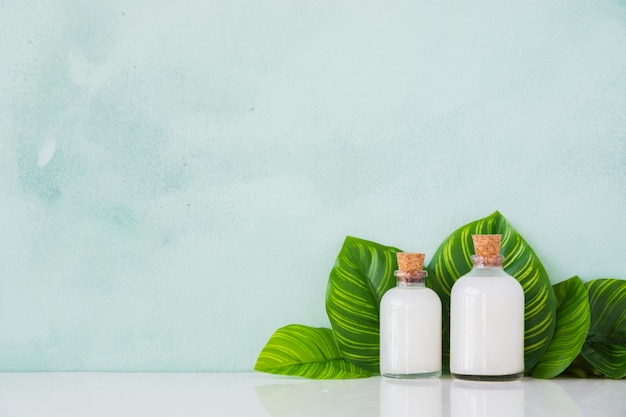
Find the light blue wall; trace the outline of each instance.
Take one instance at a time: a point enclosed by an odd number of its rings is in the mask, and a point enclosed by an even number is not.
[[[0,370],[152,370],[251,371],[258,352],[276,328],[292,322],[325,327],[324,296],[328,274],[346,234],[432,255],[445,236],[462,224],[500,210],[536,250],[555,283],[578,273],[583,279],[626,276],[626,5],[625,1],[279,1],[48,1],[2,0],[0,12]]]

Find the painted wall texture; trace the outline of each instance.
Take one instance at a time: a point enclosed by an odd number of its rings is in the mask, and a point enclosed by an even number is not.
[[[431,256],[443,239],[458,226],[500,210],[534,248],[555,283],[577,274],[584,280],[602,277],[626,278],[626,2],[620,0],[528,1],[207,1],[138,1],[2,0],[0,12],[0,370],[248,371],[273,330],[290,323],[328,326],[323,300],[329,272],[347,234]]]

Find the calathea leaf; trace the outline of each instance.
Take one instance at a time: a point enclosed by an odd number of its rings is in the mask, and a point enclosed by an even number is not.
[[[393,274],[397,267],[396,253],[401,250],[349,236],[345,240],[342,248],[330,273],[326,296],[326,310],[340,349],[345,359],[358,367],[373,373],[379,373],[379,306],[382,295],[389,289],[396,285],[396,279]]]
[[[553,285],[557,303],[555,332],[548,348],[533,371],[533,378],[551,378],[560,374],[576,359],[586,339],[590,324],[590,310],[587,291],[579,277],[575,276],[565,281]]]
[[[260,353],[254,368],[257,371],[276,374],[298,376],[315,379],[339,379],[367,377],[372,374],[359,368],[343,359],[342,354],[338,347],[332,330],[325,328],[317,328],[301,325],[292,324],[278,329],[272,336]]]
[[[621,378],[626,376],[626,281],[618,279],[596,279],[586,283],[591,311],[591,322],[587,339],[582,348],[582,356],[596,369],[611,378]]]
[[[470,258],[473,253],[472,234],[502,234],[502,242],[501,253],[504,257],[503,267],[505,271],[516,278],[524,288],[525,298],[525,369],[529,370],[534,367],[548,347],[554,332],[556,317],[556,302],[550,280],[543,266],[533,250],[528,244],[497,210],[491,215],[463,226],[447,237],[437,250],[428,267],[434,274],[430,281],[431,288],[436,291],[442,300],[443,308],[443,328],[445,329],[443,342],[444,358],[449,358],[449,313],[451,288],[456,280],[471,270],[472,266]]]
[[[589,376],[599,377],[603,374],[596,369],[583,357],[581,352],[574,360],[562,375],[576,377],[581,378],[585,378]]]

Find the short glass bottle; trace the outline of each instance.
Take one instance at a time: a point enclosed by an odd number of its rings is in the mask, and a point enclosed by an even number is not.
[[[504,381],[522,378],[524,371],[524,295],[523,288],[517,280],[502,269],[503,257],[499,254],[500,236],[497,240],[497,253],[480,254],[475,240],[476,255],[472,256],[473,269],[454,283],[451,293],[450,320],[450,369],[452,376],[459,379]],[[501,235],[475,235],[483,237],[492,237]]]
[[[380,307],[380,371],[381,375],[392,378],[418,378],[437,377],[441,375],[441,302],[437,294],[432,290],[426,287],[424,280],[428,272],[424,270],[397,270],[394,274],[397,278],[397,286],[387,291],[382,297]]]

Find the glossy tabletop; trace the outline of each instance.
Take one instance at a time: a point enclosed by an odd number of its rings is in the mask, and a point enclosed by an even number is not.
[[[537,380],[528,377],[516,382],[498,383],[493,382],[471,383],[454,380],[447,377],[431,380],[393,380],[377,377],[363,379],[319,381],[254,373],[39,373],[0,373],[0,417],[45,416],[117,416],[166,416],[327,417],[484,416],[567,416],[626,417],[626,380],[592,379],[567,379]]]

